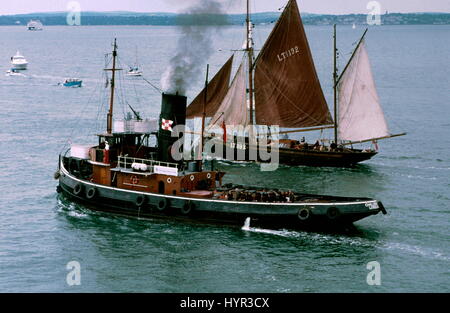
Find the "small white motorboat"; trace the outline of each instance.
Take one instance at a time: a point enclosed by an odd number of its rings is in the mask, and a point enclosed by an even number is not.
[[[16,55],[12,57],[11,58],[12,70],[26,70],[27,68],[28,63],[24,56],[19,53],[21,52],[17,51]]]
[[[28,30],[33,31],[39,31],[43,30],[43,24],[38,20],[30,20],[27,25]]]

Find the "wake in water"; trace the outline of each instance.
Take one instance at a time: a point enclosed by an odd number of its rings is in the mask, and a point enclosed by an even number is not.
[[[242,230],[247,232],[260,233],[288,238],[293,238],[305,240],[313,242],[317,244],[336,245],[346,245],[372,249],[393,250],[399,252],[405,252],[431,259],[446,261],[450,261],[450,255],[447,255],[441,251],[435,250],[428,248],[395,242],[384,242],[377,240],[372,240],[360,237],[339,236],[324,234],[304,232],[284,230],[274,230],[250,227],[251,219],[249,216],[245,221]]]

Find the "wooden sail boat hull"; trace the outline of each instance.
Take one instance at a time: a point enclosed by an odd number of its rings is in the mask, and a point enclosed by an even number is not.
[[[82,179],[68,169],[69,157],[61,156],[57,191],[69,200],[79,203],[92,210],[142,218],[159,218],[192,222],[233,225],[243,227],[245,219],[250,218],[250,226],[255,227],[334,231],[351,228],[352,223],[369,216],[386,212],[381,202],[367,198],[336,197],[319,195],[295,194],[299,199],[294,202],[261,202],[190,198],[190,197],[138,191],[107,186]],[[228,186],[230,188],[238,188],[244,191],[256,187]]]
[[[314,150],[312,147],[308,149],[279,148],[279,164],[294,166],[332,167],[351,167],[357,164],[370,159],[378,153],[378,152],[372,150],[368,151],[357,149],[351,149],[347,148],[343,149],[337,149],[333,151],[324,151]],[[255,146],[250,152],[248,144],[245,150],[240,149],[243,145],[228,143],[223,145],[223,159],[231,161],[244,161],[271,162],[271,160],[267,161],[259,158],[255,160],[250,157],[255,155],[259,156],[258,150]],[[227,149],[235,152],[227,154]]]
[[[368,160],[378,153],[374,151],[364,152],[361,150],[331,151],[323,151],[307,150],[305,151],[293,149],[280,149],[279,155],[281,164],[296,166],[302,165],[306,166],[329,167],[350,167],[364,161]]]

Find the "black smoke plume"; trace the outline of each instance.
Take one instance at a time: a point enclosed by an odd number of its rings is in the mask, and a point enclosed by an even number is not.
[[[161,84],[164,92],[172,94],[178,93],[184,96],[191,85],[195,83],[201,78],[208,60],[214,51],[213,46],[213,41],[219,30],[218,26],[227,24],[227,18],[220,0],[192,0],[193,4],[177,17],[177,24],[181,29],[181,36],[177,44],[176,54],[171,60],[168,68],[162,77]]]

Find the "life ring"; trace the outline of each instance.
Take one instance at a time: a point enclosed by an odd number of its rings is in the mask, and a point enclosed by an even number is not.
[[[301,221],[305,221],[309,219],[310,217],[310,210],[307,208],[301,208],[298,212],[298,217]]]
[[[330,207],[329,209],[328,207],[326,214],[329,219],[333,220],[338,218],[341,214],[340,210],[336,207]]]
[[[194,175],[190,175],[190,180],[193,181],[194,181],[195,177]]]
[[[146,200],[147,200],[145,195],[138,195],[136,198],[135,203],[137,207],[139,207],[143,206],[146,202]]]
[[[83,185],[79,183],[77,184],[76,184],[73,190],[74,195],[76,196],[80,195],[83,189]]]
[[[191,213],[195,208],[195,203],[190,200],[189,200],[185,202],[181,210],[181,212],[182,214],[187,215]]]
[[[92,187],[88,189],[86,193],[87,200],[88,199],[92,199],[96,196],[97,192],[96,188],[94,187]]]
[[[212,176],[211,173],[207,173],[207,179],[211,179]]]
[[[167,178],[167,183],[170,184],[172,183],[172,178],[168,177],[170,178]]]
[[[130,177],[130,183],[134,185],[137,185],[139,183],[139,179],[137,175],[134,175]]]
[[[161,198],[163,199],[159,200],[157,207],[158,210],[162,212],[163,211],[167,210],[168,209],[170,205],[170,201],[166,198]]]

